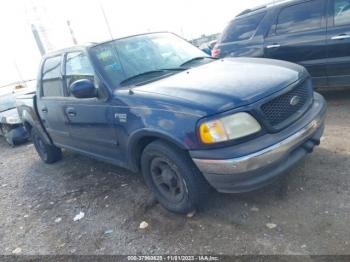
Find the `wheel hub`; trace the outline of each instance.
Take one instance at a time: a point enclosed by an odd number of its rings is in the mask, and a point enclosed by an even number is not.
[[[159,192],[167,199],[172,202],[177,202],[181,201],[184,196],[184,184],[181,178],[177,172],[166,160],[159,158],[154,158],[151,164],[151,170],[152,178]]]

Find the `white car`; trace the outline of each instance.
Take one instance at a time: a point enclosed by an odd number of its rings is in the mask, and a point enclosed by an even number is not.
[[[28,135],[22,124],[22,122],[19,117],[16,106],[16,97],[21,95],[28,94],[35,92],[35,80],[27,83],[25,87],[22,85],[18,85],[15,87],[11,87],[1,90],[0,95],[0,135],[4,136],[7,143],[11,146],[27,141]]]

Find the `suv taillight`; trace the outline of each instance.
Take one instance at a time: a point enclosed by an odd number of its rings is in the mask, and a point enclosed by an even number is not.
[[[211,52],[212,57],[218,58],[219,57],[220,57],[221,50],[219,48],[215,47],[214,47]]]

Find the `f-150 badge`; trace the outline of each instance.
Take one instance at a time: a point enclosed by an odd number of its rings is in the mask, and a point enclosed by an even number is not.
[[[127,114],[119,113],[115,113],[115,118],[119,120],[120,123],[126,123],[127,121]]]

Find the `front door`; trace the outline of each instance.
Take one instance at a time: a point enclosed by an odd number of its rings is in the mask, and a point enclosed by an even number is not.
[[[117,139],[116,130],[113,126],[114,117],[111,108],[107,100],[102,98],[93,98],[79,99],[72,96],[70,92],[70,87],[73,82],[80,79],[88,79],[96,83],[96,76],[87,55],[84,51],[77,51],[66,54],[65,65],[65,73],[64,80],[68,95],[65,104],[65,113],[69,130],[72,148],[87,154],[113,162],[120,157]]]
[[[350,0],[331,0],[329,10],[330,18],[328,21],[327,40],[328,52],[328,62],[327,71],[329,78],[329,87],[350,87]]]
[[[326,64],[327,60],[326,45],[326,0],[312,0],[283,7],[277,12],[276,19],[265,40],[264,49],[265,57],[293,62],[305,66],[313,78],[314,85],[320,87],[327,86],[327,79]]]

